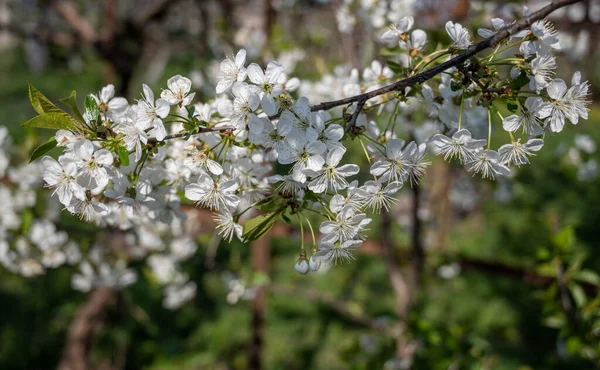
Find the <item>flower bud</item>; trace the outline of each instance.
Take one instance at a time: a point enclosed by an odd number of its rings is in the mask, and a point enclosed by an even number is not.
[[[309,271],[309,264],[306,258],[301,257],[296,263],[294,267],[297,272],[303,275],[306,275]]]
[[[310,270],[314,271],[318,271],[320,269],[321,263],[321,262],[315,259],[313,254],[313,256],[311,256],[309,260],[309,264]]]

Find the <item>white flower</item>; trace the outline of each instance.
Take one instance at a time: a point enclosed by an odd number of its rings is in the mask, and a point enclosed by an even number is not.
[[[220,182],[220,181],[215,182],[208,174],[202,174],[199,178],[197,183],[189,185],[185,187],[185,196],[189,199],[197,202],[198,205],[218,211],[223,210],[234,209],[240,203],[240,198],[234,194],[238,187],[237,181],[232,180]]]
[[[406,181],[409,177],[418,175],[414,170],[415,158],[414,160],[413,155],[421,153],[417,149],[416,143],[412,142],[407,145],[403,151],[404,141],[400,139],[393,139],[387,142],[385,159],[380,160],[373,164],[370,169],[370,173],[375,176],[381,176],[382,181],[398,181],[402,183]]]
[[[500,147],[498,151],[500,155],[500,162],[509,166],[512,164],[519,166],[523,164],[528,164],[529,162],[528,156],[535,155],[532,153],[542,149],[544,142],[542,139],[534,139],[536,138],[528,140],[526,144],[521,144],[520,140],[514,141],[510,144],[506,144]]]
[[[326,221],[322,222],[319,229],[323,236],[321,240],[325,243],[334,243],[338,241],[342,243],[346,241],[356,239],[363,240],[364,236],[360,234],[371,221],[364,213],[355,214],[349,206],[341,210],[334,221]]]
[[[457,23],[453,23],[452,21],[448,21],[445,26],[446,31],[450,37],[454,42],[451,46],[452,48],[461,50],[468,49],[471,44],[472,44],[468,30],[461,25]]]
[[[198,150],[195,146],[190,146],[185,149],[189,156],[184,159],[184,164],[190,168],[195,171],[200,170],[208,170],[213,174],[217,176],[223,174],[223,169],[221,165],[217,162],[213,160],[209,157],[207,152],[203,150],[202,151]]]
[[[235,61],[229,58],[227,58],[221,62],[220,69],[222,73],[219,77],[219,80],[216,87],[216,93],[220,94],[224,92],[232,86],[235,82],[239,81],[243,81],[246,77],[246,70],[244,66],[246,58],[246,52],[244,49],[240,49],[235,57]]]
[[[234,221],[232,215],[229,211],[225,210],[214,215],[213,219],[215,222],[217,230],[222,237],[230,242],[233,238],[234,235],[241,240],[243,232],[243,227]]]
[[[531,61],[531,67],[534,78],[530,80],[530,89],[534,90],[538,93],[543,89],[549,86],[552,81],[554,71],[557,67],[555,59],[551,53],[547,53],[537,57]]]
[[[163,301],[163,306],[168,309],[175,309],[180,307],[186,302],[192,299],[196,294],[197,287],[195,281],[189,281],[186,283],[177,283],[166,286],[165,291],[165,297]]]
[[[306,187],[304,183],[294,180],[291,175],[281,176],[283,175],[275,175],[270,177],[266,180],[270,183],[277,183],[281,182],[277,189],[282,195],[286,195],[303,198],[304,194],[304,191]]]
[[[457,157],[461,163],[465,163],[474,159],[476,152],[480,150],[485,146],[486,142],[485,140],[477,140],[473,139],[470,133],[467,129],[462,129],[453,134],[451,139],[442,134],[437,134],[432,137],[431,142],[434,146],[434,152],[438,155],[444,155],[444,159],[447,161],[452,158]]]
[[[282,90],[282,86],[278,82],[279,77],[283,72],[283,66],[276,62],[271,61],[268,65],[264,73],[261,67],[254,63],[250,64],[247,69],[248,77],[253,83],[257,85],[260,91],[261,105],[265,113],[270,116],[277,113],[277,107],[274,98],[280,94]]]
[[[363,72],[363,79],[367,82],[378,82],[387,80],[395,76],[393,72],[389,67],[381,65],[381,62],[374,60],[369,67],[365,68]]]
[[[135,161],[139,161],[142,154],[142,144],[146,145],[149,140],[145,131],[150,127],[143,122],[137,119],[137,114],[131,109],[129,113],[120,117],[114,129],[115,132],[120,133],[124,135],[123,140],[128,151],[135,150]]]
[[[493,36],[500,30],[505,27],[505,21],[499,18],[493,18],[491,21],[493,29],[493,30],[482,28],[478,29],[478,33],[481,37],[486,38],[492,37]]]
[[[354,180],[348,187],[347,192],[347,196],[345,197],[340,194],[335,194],[331,199],[329,205],[330,210],[335,213],[339,212],[346,207],[350,207],[355,213],[359,211],[362,208],[366,201],[366,193],[361,189],[363,188],[358,188],[358,181]]]
[[[412,31],[410,37],[406,41],[400,40],[399,45],[401,49],[408,51],[411,56],[417,55],[424,47],[427,42],[427,36],[426,32],[420,29],[415,29],[417,30]]]
[[[172,77],[167,81],[167,85],[168,89],[161,92],[161,98],[165,100],[172,105],[179,105],[180,107],[189,105],[193,99],[196,93],[190,93],[192,83],[190,79],[180,76],[182,75],[177,75]]]
[[[532,34],[542,41],[542,43],[554,49],[560,49],[560,46],[558,32],[555,28],[553,24],[549,20],[543,19],[545,20],[539,20],[535,22],[531,25],[531,30]]]
[[[523,132],[524,132],[530,135],[539,135],[543,133],[541,126],[542,121],[536,115],[543,102],[542,98],[538,97],[528,97],[524,103],[525,109],[520,110],[521,116],[514,114],[503,119],[503,129],[509,132],[515,132],[523,125]]]
[[[349,240],[342,243],[334,243],[324,242],[319,245],[319,250],[310,258],[314,258],[317,261],[328,264],[335,264],[348,262],[354,259],[352,255],[352,250],[358,248],[362,242],[361,240]]]
[[[100,112],[105,115],[109,118],[114,119],[114,116],[124,112],[129,105],[126,99],[121,97],[114,97],[115,93],[114,85],[110,84],[103,88],[98,95],[91,95],[96,101],[98,105]]]
[[[400,19],[397,23],[390,25],[388,30],[381,36],[381,40],[389,44],[393,44],[403,38],[406,33],[411,30],[414,23],[413,17],[404,17]]]
[[[351,176],[356,175],[360,170],[357,164],[347,164],[337,167],[341,159],[345,152],[345,149],[333,149],[328,152],[325,164],[320,171],[316,171],[308,170],[304,173],[313,178],[307,187],[312,191],[316,193],[324,193],[328,188],[336,192],[345,188],[349,185],[345,178]]]
[[[113,162],[113,157],[111,152],[106,149],[95,150],[94,146],[90,140],[80,140],[75,143],[73,147],[73,151],[75,158],[79,160],[82,171],[81,180],[88,188],[93,189],[97,187],[101,189],[107,185],[110,179],[104,166],[110,166]]]
[[[326,145],[317,140],[310,141],[304,135],[293,135],[288,140],[288,145],[280,147],[279,159],[279,163],[284,164],[290,164],[294,163],[292,170],[292,178],[296,181],[304,183],[306,180],[305,170],[320,171],[325,163],[323,156],[326,150]]]
[[[73,197],[81,200],[85,199],[85,191],[77,182],[77,165],[75,159],[64,155],[60,157],[58,161],[49,156],[44,156],[41,161],[44,169],[43,168],[42,176],[47,185],[46,186],[54,189],[53,195],[58,194],[59,200],[64,206],[69,206]]]
[[[232,91],[234,96],[233,107],[233,113],[231,117],[231,123],[239,130],[246,128],[249,118],[258,107],[260,103],[260,98],[255,87],[239,82],[233,85]],[[252,121],[252,124],[248,124],[248,129],[255,133],[260,133],[262,130],[262,124],[254,125],[254,123],[260,123],[260,121]]]
[[[545,126],[549,126],[552,132],[561,132],[565,123],[565,119],[569,119],[572,124],[577,124],[580,117],[587,119],[588,115],[587,105],[590,103],[587,99],[589,84],[586,82],[580,83],[581,76],[579,72],[575,72],[572,81],[573,86],[568,89],[565,82],[561,79],[557,79],[550,83],[547,89],[548,95],[552,100],[548,102],[544,102],[538,111],[538,117],[544,119]]]
[[[141,126],[146,127],[152,127],[156,133],[156,138],[159,142],[163,140],[167,133],[162,121],[169,113],[170,109],[169,103],[162,98],[154,101],[154,95],[151,89],[145,84],[143,84],[144,99],[138,101],[137,107],[137,116]]]
[[[497,151],[489,150],[484,150],[476,154],[476,157],[466,164],[469,171],[474,172],[474,174],[481,173],[482,177],[494,180],[496,175],[506,176],[511,172],[505,165],[501,164],[500,157]]]
[[[402,187],[402,183],[395,181],[390,183],[384,187],[381,181],[367,181],[362,188],[364,195],[364,205],[371,208],[375,213],[380,213],[382,208],[388,211],[392,205],[396,203],[397,200],[392,196]]]

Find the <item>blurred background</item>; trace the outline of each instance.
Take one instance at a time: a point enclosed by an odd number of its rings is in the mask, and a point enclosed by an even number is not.
[[[288,224],[277,225],[269,236],[250,245],[218,243],[209,214],[189,208],[188,215],[196,225],[197,252],[184,267],[197,286],[196,297],[175,310],[164,308],[161,290],[139,262],[131,265],[139,271],[137,282],[122,290],[102,288],[84,294],[71,288],[72,270],[65,266],[28,279],[0,268],[0,369],[303,369],[595,369],[600,359],[600,187],[599,164],[600,112],[592,105],[590,119],[567,127],[559,136],[547,135],[544,149],[512,178],[491,182],[472,177],[458,166],[432,158],[434,162],[421,186],[403,189],[396,208],[373,222],[368,240],[350,263],[302,276],[293,270],[301,234]],[[365,68],[380,55],[379,35],[389,23],[405,15],[414,15],[417,27],[428,31],[429,43],[448,42],[442,25],[448,20],[459,21],[474,33],[494,16],[509,20],[521,15],[525,3],[534,11],[550,1],[388,0],[101,0],[0,0],[0,125],[5,126],[22,153],[9,161],[24,161],[32,148],[45,140],[50,133],[24,130],[20,125],[35,114],[27,99],[27,80],[54,101],[76,90],[82,97],[112,82],[119,96],[136,99],[143,82],[155,87],[164,86],[167,78],[179,74],[190,77],[200,102],[213,97],[219,61],[243,47],[251,60],[262,64],[274,59],[285,65],[287,75],[299,77],[313,91],[333,89],[337,74]],[[563,45],[557,76],[569,81],[574,71],[580,70],[596,92],[600,83],[599,55],[600,1],[588,0],[552,16]],[[85,244],[102,232],[64,214],[58,221],[60,228]],[[367,165],[358,150],[355,163]]]

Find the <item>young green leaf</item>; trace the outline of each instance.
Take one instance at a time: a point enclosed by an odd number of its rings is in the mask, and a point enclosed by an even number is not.
[[[93,97],[88,95],[85,99],[84,104],[84,111],[83,116],[84,120],[88,123],[93,127],[99,124],[100,120],[100,114],[98,105],[96,101]]]
[[[85,122],[83,117],[76,103],[76,92],[77,91],[73,90],[70,95],[70,96],[66,98],[60,99],[60,101],[67,105],[71,110],[75,116],[81,123]]]
[[[41,128],[52,129],[56,130],[63,129],[73,131],[77,131],[77,127],[72,117],[64,112],[59,113],[57,112],[53,112],[51,113],[43,113],[38,116],[33,118],[22,124],[23,127]]]
[[[28,83],[30,101],[34,110],[39,114],[64,112],[57,107],[46,97],[38,90],[32,85]]]
[[[128,166],[129,164],[129,152],[126,147],[122,146],[117,149],[117,152],[116,152],[120,161],[123,166]]]
[[[52,136],[47,142],[41,145],[35,149],[32,153],[30,157],[29,162],[30,163],[39,158],[53,149],[58,145],[54,136]]]

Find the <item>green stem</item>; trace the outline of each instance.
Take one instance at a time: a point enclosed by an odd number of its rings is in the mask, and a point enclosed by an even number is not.
[[[491,132],[492,128],[491,119],[491,111],[489,107],[488,109],[488,142],[487,149],[489,150],[491,146]]]
[[[460,132],[462,125],[463,107],[464,105],[464,95],[465,94],[461,95],[461,101],[459,113],[458,129]]]

